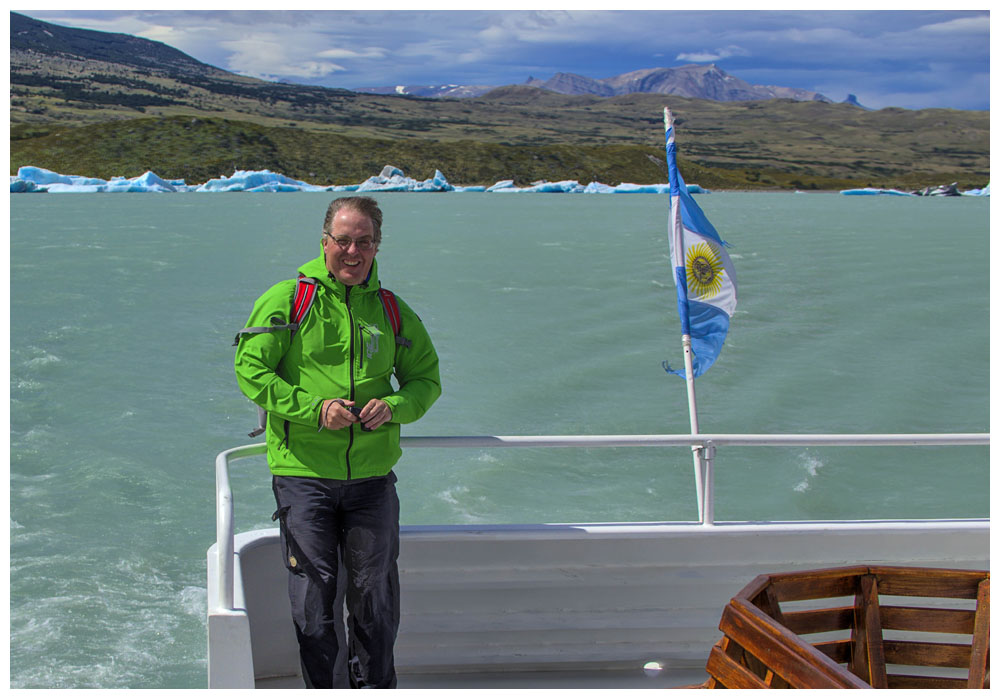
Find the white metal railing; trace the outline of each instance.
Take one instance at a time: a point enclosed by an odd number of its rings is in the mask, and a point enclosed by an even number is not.
[[[699,466],[696,471],[699,523],[706,526],[714,525],[714,454],[717,446],[933,446],[990,445],[989,433],[956,433],[952,434],[812,434],[790,435],[728,434],[632,435],[536,436],[486,436],[402,437],[402,447],[447,448],[575,447],[581,448],[616,447],[655,447],[688,446],[695,452]],[[218,603],[221,609],[232,609],[234,597],[234,529],[233,500],[229,477],[229,465],[232,461],[266,453],[266,444],[258,443],[234,448],[221,452],[216,458],[216,476]]]

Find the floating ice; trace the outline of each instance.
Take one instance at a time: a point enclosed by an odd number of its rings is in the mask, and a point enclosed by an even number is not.
[[[574,180],[554,182],[538,181],[527,187],[516,187],[513,180],[502,180],[489,187],[451,185],[439,170],[435,170],[433,177],[422,181],[406,176],[402,169],[387,164],[379,175],[371,177],[359,184],[337,185],[315,185],[266,170],[237,170],[230,176],[219,176],[199,185],[188,185],[182,180],[166,180],[150,171],[136,178],[113,177],[110,181],[73,175],[64,175],[37,167],[27,166],[20,168],[17,175],[10,178],[10,193],[46,192],[59,193],[185,192],[470,192],[511,193],[594,193],[604,194],[625,193],[669,193],[669,184],[642,185],[623,183],[613,187],[596,181],[584,186]],[[686,185],[690,193],[704,193],[708,191],[696,185]]]
[[[644,185],[640,185],[629,183],[623,183],[614,188],[615,193],[656,193],[658,194],[669,193],[670,189],[670,184]],[[702,189],[697,185],[692,185],[700,191]],[[688,186],[689,192],[691,191],[691,186]]]
[[[861,188],[859,189],[854,189],[842,190],[840,193],[844,195],[880,195],[903,196],[916,196],[910,193],[891,189],[867,188]]]
[[[177,192],[190,191],[182,180],[164,180],[150,170],[138,177],[130,179],[115,177],[110,180],[72,175],[63,175],[46,169],[30,166],[20,167],[16,176],[11,176],[10,183],[12,193],[19,192],[86,193],[117,192]]]
[[[276,192],[299,191],[324,191],[325,188],[308,184],[265,169],[260,171],[252,171],[236,170],[231,177],[221,177],[212,179],[193,190],[197,192]]]
[[[974,189],[961,192],[961,196],[990,196],[990,183],[985,188],[979,189]]]
[[[590,182],[584,189],[584,193],[589,193],[608,194],[615,193],[615,188],[598,182]]]
[[[881,195],[906,196],[990,196],[990,188],[989,183],[984,189],[975,189],[959,192],[957,188],[957,182],[952,184],[935,187],[928,187],[923,190],[915,192],[907,192],[891,189],[867,188],[843,190],[839,193],[846,195]]]

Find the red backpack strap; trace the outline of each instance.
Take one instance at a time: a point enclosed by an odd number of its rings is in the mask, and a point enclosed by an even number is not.
[[[299,325],[308,313],[315,300],[317,285],[317,280],[300,274],[298,278],[296,289],[293,299],[292,312],[289,324],[294,326],[292,330],[293,335]]]
[[[290,330],[290,336],[294,336],[301,322],[308,313],[315,300],[317,284],[317,280],[300,274],[297,283],[292,302],[291,315],[287,324],[282,324],[280,318],[276,316],[271,318],[272,325],[267,326],[251,327],[244,328],[237,333],[233,346],[238,345],[241,336],[273,332],[286,329]]]
[[[401,336],[401,316],[398,304],[394,294],[389,290],[381,287],[378,292],[388,319],[392,328],[395,338],[396,343],[409,348],[413,343],[408,339]]]

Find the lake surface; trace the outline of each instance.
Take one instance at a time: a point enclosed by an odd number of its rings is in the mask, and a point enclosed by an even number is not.
[[[320,229],[331,194],[11,195],[10,536],[11,687],[204,687],[205,683],[205,553],[214,540],[214,456],[223,449],[248,442],[256,410],[235,388],[232,341],[258,295],[320,252]],[[834,194],[715,194],[696,198],[731,248],[739,284],[739,303],[722,356],[696,384],[702,433],[852,433],[987,432],[989,428],[989,198],[846,197]],[[379,194],[386,217],[379,259],[382,281],[420,313],[441,355],[444,394],[424,419],[403,429],[406,435],[665,434],[690,432],[684,381],[663,371],[662,362],[683,366],[666,237],[668,197],[655,195]],[[409,449],[397,467],[403,524],[696,520],[690,449]],[[989,516],[988,448],[727,448],[717,453],[716,516],[718,520]],[[238,462],[233,475],[238,531],[273,526],[269,473],[263,457]]]

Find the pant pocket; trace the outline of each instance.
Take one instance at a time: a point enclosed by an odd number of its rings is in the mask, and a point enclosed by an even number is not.
[[[287,515],[292,506],[284,506],[275,511],[272,516],[272,521],[278,521],[280,534],[280,546],[285,566],[291,573],[302,575],[306,574],[309,566],[308,561],[296,543],[287,524]]]

